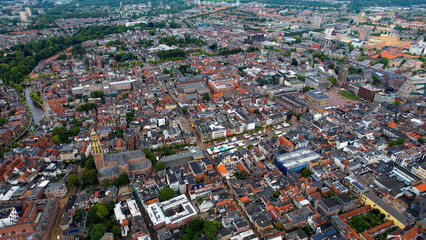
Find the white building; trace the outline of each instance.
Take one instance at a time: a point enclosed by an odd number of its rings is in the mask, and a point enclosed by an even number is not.
[[[9,208],[1,209],[0,212],[0,228],[2,228],[14,225],[18,222],[19,216],[15,208],[13,207]]]

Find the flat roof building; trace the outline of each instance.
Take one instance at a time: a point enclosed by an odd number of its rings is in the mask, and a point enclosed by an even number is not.
[[[282,154],[282,155],[277,156],[274,160],[275,163],[281,171],[282,171],[286,174],[288,170],[296,171],[294,172],[299,171],[306,167],[308,162],[314,161],[320,159],[321,155],[314,151],[306,148],[303,148],[298,150]]]
[[[156,230],[166,227],[171,230],[178,228],[184,225],[194,219],[197,214],[196,209],[192,205],[188,198],[184,195],[180,195],[167,201],[161,202],[157,202],[147,206],[146,207],[148,214]]]

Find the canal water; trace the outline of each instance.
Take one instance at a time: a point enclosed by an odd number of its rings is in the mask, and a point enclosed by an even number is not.
[[[43,117],[45,113],[43,109],[36,106],[34,104],[29,95],[30,95],[31,89],[32,88],[28,87],[24,89],[25,93],[26,102],[30,109],[32,113],[34,122],[32,123],[35,124],[39,124],[39,122]]]

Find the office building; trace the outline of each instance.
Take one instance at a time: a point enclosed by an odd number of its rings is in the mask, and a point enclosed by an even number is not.
[[[312,27],[313,29],[317,29],[321,28],[321,22],[322,20],[320,16],[314,16],[312,23]]]
[[[196,217],[197,213],[196,209],[192,205],[188,198],[184,195],[180,195],[167,201],[161,202],[157,202],[146,206],[147,212],[156,230],[166,227],[170,230],[176,229],[184,225],[189,222]]]

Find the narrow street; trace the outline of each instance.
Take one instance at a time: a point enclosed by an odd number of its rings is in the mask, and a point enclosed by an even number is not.
[[[59,199],[60,205],[60,209],[53,229],[52,234],[50,238],[52,240],[58,240],[58,236],[60,236],[59,240],[65,239],[65,237],[63,234],[63,232],[60,226],[60,223],[62,219],[62,217],[65,211],[65,208],[70,197],[75,195],[77,188],[71,188],[73,189],[68,189],[68,192],[65,198]],[[77,174],[81,179],[82,172],[80,166],[78,166],[77,169]]]

